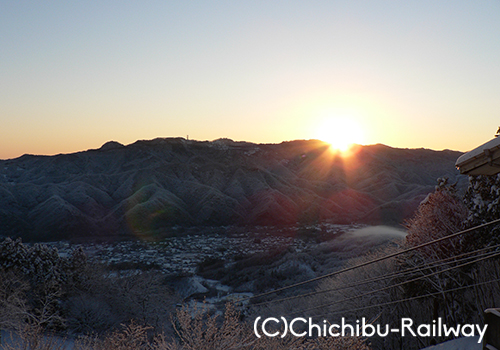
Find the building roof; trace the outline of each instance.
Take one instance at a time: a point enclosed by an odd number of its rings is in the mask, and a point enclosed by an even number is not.
[[[500,172],[500,137],[495,137],[495,138],[468,152],[458,158],[455,164],[459,169],[461,174],[474,175],[494,175]]]

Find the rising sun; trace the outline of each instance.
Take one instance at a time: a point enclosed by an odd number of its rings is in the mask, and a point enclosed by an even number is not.
[[[353,144],[362,144],[364,141],[364,137],[363,130],[355,120],[346,117],[344,118],[339,118],[334,117],[330,118],[326,118],[318,127],[317,132],[317,138],[330,144],[332,149],[344,152],[348,150]]]

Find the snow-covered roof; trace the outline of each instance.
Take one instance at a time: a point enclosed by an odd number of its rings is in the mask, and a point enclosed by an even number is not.
[[[493,175],[500,172],[500,137],[495,137],[495,138],[472,150],[464,154],[458,158],[455,164],[459,169],[462,174],[475,175]]]

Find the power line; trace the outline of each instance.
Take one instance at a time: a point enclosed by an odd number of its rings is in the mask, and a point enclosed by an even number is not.
[[[430,293],[423,295],[393,301],[371,305],[352,309],[347,309],[315,315],[317,317],[323,317],[323,316],[340,314],[349,312],[366,310],[367,309],[374,308],[391,305],[404,302],[409,302],[415,300],[433,296],[440,295],[470,288],[478,287],[479,286],[497,282],[500,282],[500,278],[496,279],[465,286],[453,288],[437,292]]]
[[[256,307],[271,303],[283,302],[305,297],[313,296],[355,287],[371,283],[385,280],[385,279],[401,277],[411,274],[413,272],[420,272],[434,268],[436,268],[447,265],[450,260],[454,263],[458,263],[473,258],[477,258],[478,256],[467,256],[487,250],[491,250],[500,247],[500,243],[496,245],[479,249],[471,252],[463,253],[459,255],[438,260],[424,266],[416,266],[400,271],[376,277],[370,278],[360,282],[344,285],[340,287],[300,294],[293,296],[277,299],[269,300],[249,305],[251,307]],[[462,258],[457,260],[452,259]],[[492,254],[491,252],[486,254]],[[484,256],[485,254],[479,256]]]
[[[500,256],[500,252],[493,253],[484,254],[481,258],[461,264],[445,269],[438,271],[425,275],[409,280],[398,283],[397,284],[388,286],[371,291],[352,297],[346,298],[329,303],[301,310],[290,314],[291,315],[316,309],[334,305],[363,297],[380,292],[388,290],[394,288],[426,278],[445,272],[472,264],[481,261],[498,256]]]
[[[416,246],[394,253],[369,261],[346,268],[324,275],[283,287],[242,299],[240,302],[258,298],[293,288],[294,288],[313,282],[337,275],[362,267],[385,260],[410,252],[415,250],[459,236],[500,222],[500,218],[487,223],[472,227],[468,229],[457,232]]]

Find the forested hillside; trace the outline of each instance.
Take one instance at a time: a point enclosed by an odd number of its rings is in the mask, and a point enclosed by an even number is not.
[[[284,142],[280,144],[257,144],[221,139],[210,142],[193,141],[180,138],[167,138],[148,141],[139,141],[127,146],[114,142],[108,142],[99,149],[70,154],[47,156],[24,155],[20,158],[0,161],[0,235],[20,236],[26,239],[42,240],[89,237],[109,237],[159,231],[174,226],[213,225],[292,225],[328,220],[335,223],[349,223],[353,222],[398,224],[408,217],[429,192],[433,191],[438,177],[445,176],[463,188],[467,182],[467,178],[459,176],[454,164],[460,153],[453,151],[435,151],[424,149],[397,149],[382,145],[358,146],[348,158],[332,152],[327,144],[315,140]]]

